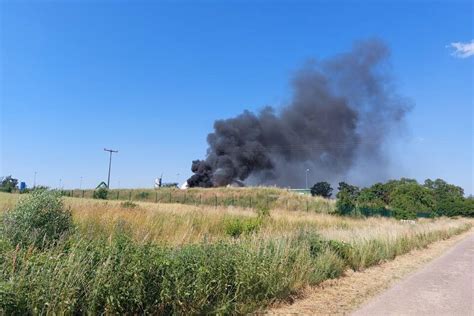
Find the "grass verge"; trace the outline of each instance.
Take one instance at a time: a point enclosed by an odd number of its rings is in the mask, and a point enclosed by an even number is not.
[[[6,314],[17,313],[63,314],[86,313],[207,314],[223,313],[244,314],[275,300],[283,299],[303,287],[317,284],[329,278],[336,278],[349,266],[359,266],[362,258],[372,258],[363,262],[367,266],[393,258],[394,254],[425,246],[430,242],[448,237],[468,229],[468,224],[445,231],[433,231],[429,234],[413,234],[386,245],[375,241],[357,246],[322,240],[319,236],[309,233],[301,233],[293,237],[274,239],[250,238],[229,242],[205,243],[175,247],[166,247],[149,243],[143,244],[132,241],[125,227],[117,227],[115,233],[106,239],[95,238],[91,239],[79,235],[73,236],[54,247],[41,251],[34,248],[12,247],[3,241],[0,247],[0,269],[1,273],[0,290],[0,308]]]
[[[414,224],[401,223],[392,219],[348,219],[325,214],[273,211],[268,214],[233,208],[210,209],[186,206],[138,203],[132,207],[104,201],[83,202],[76,199],[69,199],[64,202],[71,210],[74,223],[68,234],[41,248],[31,244],[15,244],[3,234],[0,240],[0,314],[124,314],[244,314],[285,298],[305,287],[339,276],[348,268],[360,270],[414,249],[424,247],[434,241],[447,238],[466,230],[471,226],[469,221],[461,219],[420,220]],[[182,234],[189,235],[181,242],[175,241]],[[154,239],[145,235],[155,233]]]

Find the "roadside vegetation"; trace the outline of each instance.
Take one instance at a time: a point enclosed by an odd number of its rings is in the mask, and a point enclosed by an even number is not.
[[[317,284],[329,278],[337,278],[347,269],[359,270],[465,231],[471,227],[470,219],[452,219],[444,217],[406,222],[380,217],[363,218],[335,216],[324,212],[288,211],[284,208],[220,206],[115,201],[96,199],[61,198],[55,192],[41,191],[32,194],[14,196],[21,201],[14,201],[11,194],[0,193],[1,226],[0,231],[0,314],[75,314],[80,313],[103,314],[242,314],[260,309],[276,300],[283,300],[305,286]],[[21,232],[18,237],[12,232]]]

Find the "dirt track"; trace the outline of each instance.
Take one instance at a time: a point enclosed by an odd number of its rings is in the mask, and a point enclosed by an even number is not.
[[[354,316],[371,315],[474,315],[474,285],[473,281],[474,267],[474,234],[471,233],[468,237],[441,256],[407,278],[401,281],[369,302],[353,314]]]

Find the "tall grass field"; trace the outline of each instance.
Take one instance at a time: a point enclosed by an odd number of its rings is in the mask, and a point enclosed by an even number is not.
[[[332,201],[313,199],[315,209],[311,212],[286,206],[292,202],[301,200],[302,196],[289,192],[278,195],[271,205],[241,206],[235,203],[227,205],[167,203],[156,201],[145,202],[62,197],[46,191],[22,195],[0,194],[0,314],[201,314],[243,314],[259,310],[278,300],[283,300],[308,285],[314,285],[330,278],[337,278],[349,269],[360,270],[465,231],[471,228],[471,221],[463,218],[420,219],[416,221],[399,221],[389,218],[353,218],[331,215]],[[222,193],[209,190],[210,197]]]
[[[244,208],[276,208],[289,210],[312,211],[330,213],[335,212],[335,201],[311,196],[307,194],[299,194],[287,189],[283,189],[275,187],[221,187],[210,190],[201,188],[190,188],[186,190],[182,190],[175,188],[161,188],[157,190],[149,189],[118,189],[108,190],[107,195],[107,200],[116,200],[141,202],[164,203],[176,203],[190,205],[205,205],[217,207],[222,206],[234,206]],[[74,197],[89,198],[94,198],[94,190],[67,190],[63,192],[66,196]]]

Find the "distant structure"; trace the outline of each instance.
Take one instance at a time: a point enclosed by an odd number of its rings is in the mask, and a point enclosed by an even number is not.
[[[96,189],[103,188],[108,189],[108,185],[103,181],[101,182],[97,185]]]
[[[162,173],[160,177],[155,179],[154,186],[155,189],[161,188],[162,186],[162,175],[163,177]]]

